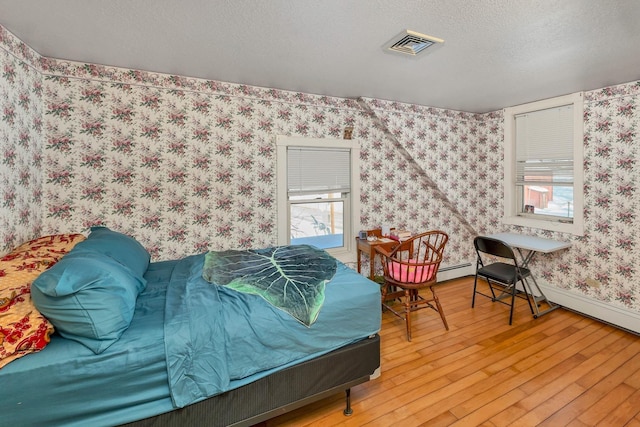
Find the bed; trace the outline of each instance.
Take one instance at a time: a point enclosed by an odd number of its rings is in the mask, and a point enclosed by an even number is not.
[[[104,227],[94,228],[86,239],[79,234],[48,236],[24,244],[0,260],[0,290],[4,288],[4,303],[0,305],[0,321],[2,344],[0,417],[6,425],[112,426],[117,425],[252,425],[331,394],[345,392],[345,413],[350,412],[349,389],[374,377],[380,370],[380,311],[378,286],[320,250],[318,265],[312,247],[300,246],[269,248],[252,251],[209,252],[169,261],[149,262],[148,252],[134,239]],[[302,314],[277,304],[263,291],[239,290],[237,277],[247,278],[265,266],[243,262],[247,258],[275,261],[288,281],[294,276],[290,267],[304,261],[304,267],[294,274],[313,277],[314,291],[302,300],[313,301]],[[20,316],[21,338],[16,340],[2,311],[13,304],[11,298],[19,301],[13,306],[31,304],[27,322]],[[19,280],[31,280],[30,294],[11,277],[12,271],[29,274]],[[273,275],[262,289],[275,287]],[[287,260],[298,260],[284,269]]]

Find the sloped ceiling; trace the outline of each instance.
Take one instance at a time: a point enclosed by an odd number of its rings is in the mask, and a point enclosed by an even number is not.
[[[0,23],[42,56],[339,97],[369,97],[471,112],[487,112],[536,100],[640,79],[640,0],[436,0],[432,1],[400,0],[98,0],[0,0]],[[416,59],[384,52],[382,46],[400,32],[407,29],[442,38],[445,45]]]

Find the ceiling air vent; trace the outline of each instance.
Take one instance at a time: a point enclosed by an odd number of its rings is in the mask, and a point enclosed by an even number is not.
[[[409,55],[414,57],[426,51],[427,49],[436,47],[444,42],[445,40],[408,30],[407,30],[402,32],[385,45],[385,50]]]

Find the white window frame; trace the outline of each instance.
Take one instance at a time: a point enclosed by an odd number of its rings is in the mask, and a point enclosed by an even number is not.
[[[290,231],[291,225],[289,204],[287,190],[287,147],[329,148],[350,149],[351,153],[350,160],[351,164],[350,189],[349,197],[344,202],[349,204],[345,208],[343,247],[326,249],[327,252],[344,263],[352,263],[356,261],[356,243],[355,238],[360,228],[360,185],[359,181],[360,167],[360,152],[359,143],[355,140],[351,140],[327,138],[311,138],[292,136],[284,136],[278,135],[276,139],[276,166],[277,188],[277,245],[286,245],[290,243]]]
[[[580,92],[572,94],[507,108],[504,111],[504,212],[503,223],[571,234],[580,236],[584,235],[584,195],[583,142],[584,123],[583,114],[583,94]],[[517,115],[552,108],[564,106],[569,104],[573,105],[573,156],[574,174],[573,193],[574,199],[573,222],[554,217],[541,219],[520,214],[517,210],[516,165],[515,150],[516,139],[515,119]]]

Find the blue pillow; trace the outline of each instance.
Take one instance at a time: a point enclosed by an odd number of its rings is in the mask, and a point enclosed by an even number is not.
[[[131,269],[135,273],[142,277],[146,271],[150,262],[150,255],[146,249],[135,239],[127,235],[110,230],[108,227],[92,227],[88,238],[74,247],[73,251],[94,251],[108,256]]]
[[[117,340],[129,326],[133,316],[138,294],[146,287],[146,280],[112,258],[91,252],[78,251],[74,249],[49,269],[44,272],[33,281],[31,289],[31,297],[37,309],[50,321],[61,336],[80,342],[97,354],[101,353]]]

